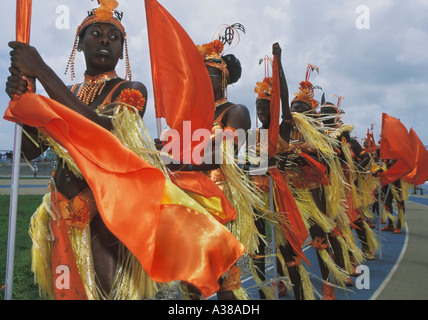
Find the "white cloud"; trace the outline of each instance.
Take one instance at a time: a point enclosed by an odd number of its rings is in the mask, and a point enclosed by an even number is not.
[[[258,65],[258,59],[271,52],[272,43],[278,41],[283,49],[283,61],[291,97],[295,92],[299,83],[304,77],[307,62],[320,67],[320,75],[313,74],[311,80],[322,87],[330,99],[335,94],[344,96],[345,122],[354,124],[358,135],[364,135],[372,123],[376,123],[375,127],[380,129],[381,113],[386,112],[395,117],[402,119],[407,128],[413,127],[424,143],[428,145],[428,127],[425,118],[428,101],[424,90],[427,86],[425,70],[428,60],[426,53],[428,48],[427,33],[428,28],[427,9],[427,0],[410,1],[384,0],[365,2],[370,11],[370,30],[357,30],[355,23],[358,16],[354,10],[362,2],[355,0],[345,1],[335,0],[323,1],[309,0],[305,1],[275,0],[266,1],[246,0],[220,0],[213,2],[194,0],[160,0],[161,4],[180,22],[196,44],[210,42],[215,31],[221,24],[242,23],[246,29],[246,34],[242,36],[238,47],[231,50],[240,60],[243,67],[243,75],[240,81],[228,90],[231,101],[245,104],[251,110],[254,124],[254,85],[264,77],[264,68]],[[73,44],[75,28],[85,15],[85,11],[95,6],[95,2],[87,0],[67,1],[38,0],[33,2],[32,44],[37,47],[45,59],[67,84],[70,80],[69,76],[63,75],[67,59]],[[118,9],[124,11],[123,22],[127,29],[133,78],[146,84],[149,91],[149,109],[145,117],[153,135],[155,135],[152,88],[144,4],[141,0],[121,0]],[[6,1],[3,5],[3,12],[8,12],[0,22],[2,33],[0,37],[0,75],[3,80],[0,84],[0,113],[4,113],[8,100],[4,90],[4,84],[8,75],[9,53],[7,42],[14,38],[14,15],[15,5],[13,1]],[[70,30],[59,30],[55,28],[56,6],[66,4],[70,9]],[[0,149],[12,148],[10,123],[0,120]],[[79,75],[84,71],[83,60],[80,56],[77,60],[76,71]],[[123,63],[118,67],[118,73],[122,76],[124,68]]]

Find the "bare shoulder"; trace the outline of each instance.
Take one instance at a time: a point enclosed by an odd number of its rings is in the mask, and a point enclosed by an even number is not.
[[[126,81],[119,85],[119,86],[114,93],[112,97],[112,101],[114,101],[119,97],[123,90],[128,89],[132,89],[140,91],[142,95],[145,100],[144,106],[143,106],[141,111],[140,112],[141,117],[143,117],[144,116],[147,104],[148,95],[146,86],[142,83],[138,81]]]
[[[248,109],[245,105],[239,104],[235,104],[233,107],[228,110],[227,115],[227,125],[237,129],[241,128],[242,129],[247,130],[251,128],[251,118],[250,113]]]
[[[125,81],[118,87],[117,92],[120,94],[121,91],[125,89],[135,89],[139,91],[143,94],[143,96],[147,97],[147,90],[146,86],[142,83],[138,81]]]

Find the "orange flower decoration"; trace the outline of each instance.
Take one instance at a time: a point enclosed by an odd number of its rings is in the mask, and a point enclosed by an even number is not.
[[[95,10],[95,14],[100,20],[105,21],[106,21],[112,18],[113,14],[113,10],[118,6],[118,2],[115,0],[98,0],[98,4],[100,4],[100,7]]]
[[[214,54],[219,55],[223,52],[224,48],[224,44],[219,40],[215,40],[207,44],[203,44],[202,46],[198,45],[197,46],[198,51],[200,52],[202,57],[204,58],[210,55]]]
[[[120,103],[122,103],[130,105],[134,107],[139,111],[143,111],[144,107],[146,103],[146,99],[145,99],[140,91],[135,89],[130,89],[129,88],[122,90],[122,91],[120,95],[116,101]]]
[[[300,87],[303,89],[311,89],[313,86],[311,82],[307,81],[304,81],[300,82]]]
[[[258,98],[256,99],[265,99],[269,100],[272,92],[272,78],[268,77],[265,77],[263,81],[264,82],[257,82],[255,87],[254,92],[258,94]]]
[[[224,44],[219,40],[214,40],[211,44],[212,49],[214,53],[221,54],[223,52],[224,48]]]

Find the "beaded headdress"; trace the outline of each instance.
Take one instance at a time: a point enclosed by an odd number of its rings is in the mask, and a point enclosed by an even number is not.
[[[79,41],[79,36],[84,29],[93,24],[98,23],[105,23],[110,24],[117,28],[122,34],[125,48],[125,54],[126,74],[125,79],[132,80],[132,75],[130,65],[128,52],[127,37],[124,27],[121,22],[124,13],[115,10],[118,5],[117,0],[98,0],[98,4],[100,4],[100,7],[88,11],[88,15],[77,28],[76,33],[75,39],[72,51],[69,58],[65,72],[66,75],[70,68],[71,75],[71,79],[74,80],[75,76],[74,66],[74,62]]]
[[[311,73],[315,70],[318,74],[319,72],[319,68],[308,63],[307,67],[305,79],[304,81],[300,82],[299,87],[299,91],[295,94],[295,98],[292,100],[291,104],[294,102],[299,101],[307,103],[312,109],[316,109],[319,105],[319,104],[314,98],[314,89],[318,87],[313,87],[313,84],[309,81]]]

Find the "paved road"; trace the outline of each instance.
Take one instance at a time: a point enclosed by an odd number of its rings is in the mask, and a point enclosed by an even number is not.
[[[408,228],[407,232],[409,233],[407,248],[400,264],[388,283],[381,292],[376,300],[428,300],[428,210],[428,206],[414,202],[413,201],[423,202],[428,204],[428,195],[418,196],[419,200],[412,197],[406,203],[406,221]]]

